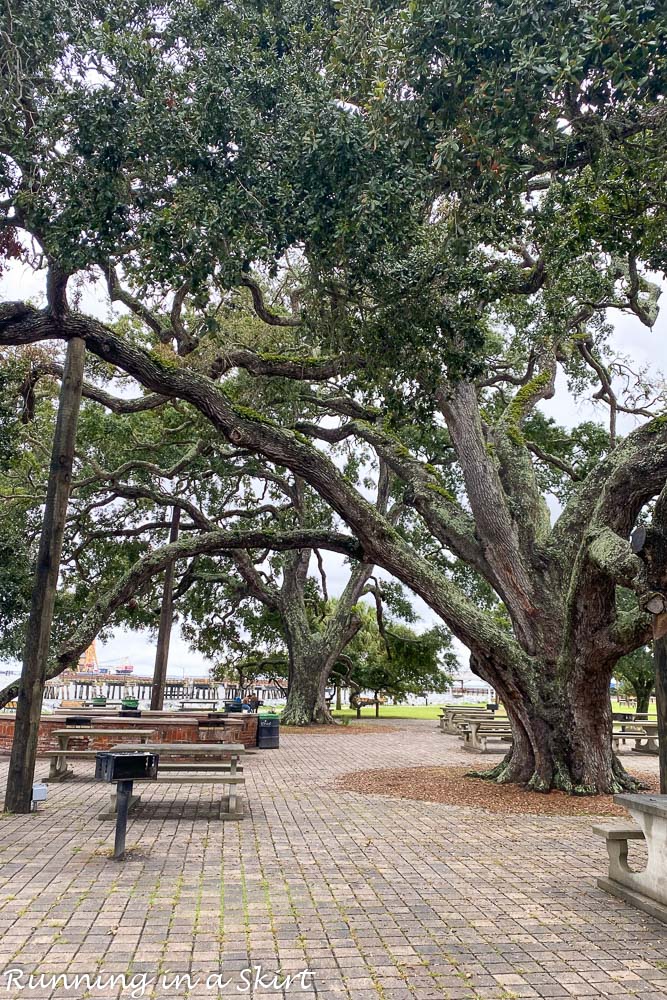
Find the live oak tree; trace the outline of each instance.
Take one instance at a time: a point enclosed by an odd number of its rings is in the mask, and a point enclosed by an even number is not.
[[[239,616],[239,603],[250,598],[261,604],[274,621],[267,639],[274,639],[259,660],[258,670],[281,668],[287,679],[287,703],[282,715],[283,724],[302,725],[333,722],[325,697],[326,687],[332,667],[362,625],[356,607],[373,567],[361,562],[351,568],[347,582],[332,613],[313,614],[312,589],[308,575],[313,551],[302,549],[272,560],[274,572],[270,574],[255,565],[247,555],[237,554],[231,561],[238,575],[234,577],[229,571],[217,569],[202,570],[198,575],[204,586],[207,613],[195,612],[194,622],[185,629],[199,648],[207,648],[211,653],[216,643],[222,645],[224,620],[234,611],[237,618],[235,625],[250,626],[250,634],[244,643],[242,635],[236,639],[240,669],[248,657],[252,665],[258,661],[255,634],[262,622],[248,620],[248,615]],[[223,603],[219,615],[212,606],[221,595],[216,583],[222,585],[231,599]],[[200,621],[207,631],[202,635]]]
[[[634,650],[620,659],[614,669],[614,676],[619,685],[617,689],[621,693],[636,698],[636,713],[648,713],[650,705],[650,700],[655,691],[656,675],[653,655],[650,646],[644,645]],[[617,597],[617,601],[620,611],[631,614],[636,612],[636,597],[627,591],[619,590]]]
[[[0,305],[0,343],[18,345],[82,335],[91,354],[133,377],[147,392],[136,405],[169,398],[196,409],[223,440],[299,477],[324,499],[353,536],[325,528],[308,542],[381,566],[421,596],[468,648],[473,669],[496,689],[507,707],[515,739],[510,753],[494,773],[497,780],[592,794],[634,785],[611,753],[609,683],[617,659],[647,642],[651,620],[617,610],[616,591],[622,585],[651,601],[643,562],[626,541],[643,508],[664,490],[667,473],[667,429],[661,396],[636,381],[610,348],[607,315],[616,308],[652,326],[657,302],[643,268],[664,271],[665,12],[646,3],[418,4],[162,5],[61,10],[59,2],[41,2],[60,25],[58,35],[13,18],[3,73],[3,229],[12,236],[29,234],[50,271],[104,279],[110,300],[133,312],[144,328],[126,337],[71,305],[55,323],[51,281],[43,310],[23,301]],[[579,394],[590,390],[608,411],[607,450],[584,470],[549,452],[534,427],[541,402],[556,392],[558,374]],[[401,491],[400,507],[388,518],[341,470],[327,449],[347,439],[361,442],[385,464]],[[246,289],[262,322],[291,334],[283,350],[260,352],[216,326],[216,314],[232,288]],[[240,371],[294,395],[294,419],[280,423],[237,400],[231,375]],[[542,489],[546,465],[560,474],[567,502],[552,525]],[[275,533],[271,547],[307,546],[303,531]],[[627,410],[643,421],[624,437],[617,418]],[[493,596],[481,605],[473,595],[486,587]]]
[[[380,716],[379,705],[381,697],[404,701],[408,695],[420,695],[426,692],[441,693],[449,688],[457,668],[457,658],[451,647],[451,637],[446,630],[436,627],[418,634],[408,625],[384,615],[377,617],[369,607],[360,610],[362,627],[349,645],[333,676],[350,689],[350,705],[359,712],[358,698],[361,692],[370,690],[375,698],[375,715]]]
[[[641,714],[649,711],[650,703],[655,687],[655,670],[653,658],[651,651],[648,647],[641,647],[620,659],[614,669],[614,675],[620,683],[620,689],[622,693],[631,695],[636,701],[636,712]]]
[[[173,537],[173,512],[178,511],[180,535],[185,543],[195,535],[252,523],[256,530],[320,527],[332,521],[330,510],[300,480],[268,467],[250,454],[210,443],[203,419],[165,402],[142,409],[108,395],[109,379],[93,370],[94,382],[87,382],[77,449],[77,468],[68,518],[60,600],[61,609],[69,609],[69,629],[62,616],[55,629],[61,640],[87,613],[97,594],[112,591],[135,561],[152,556]],[[158,638],[171,628],[174,612],[184,620],[184,633],[196,649],[218,660],[225,646],[248,647],[242,636],[247,628],[255,639],[252,615],[241,613],[244,600],[258,601],[279,621],[287,652],[288,702],[285,718],[295,725],[332,720],[324,699],[324,688],[332,665],[361,624],[353,609],[369,584],[372,567],[364,563],[352,566],[347,584],[332,610],[319,600],[320,613],[312,614],[310,563],[316,554],[325,596],[326,575],[321,553],[302,548],[282,557],[264,552],[227,550],[216,558],[213,548],[209,554],[176,561],[167,567],[173,574],[168,622],[162,600]],[[17,523],[11,509],[20,504],[24,513],[39,510],[45,473],[40,437],[49,434],[52,413],[47,404],[17,436],[22,457],[6,471],[6,492],[0,502],[9,523]],[[158,574],[142,578],[142,588],[126,593],[126,606],[113,608],[113,619],[97,621],[107,631],[111,624],[153,628],[156,623],[156,588],[163,583]],[[61,363],[44,355],[24,360],[23,395],[39,400],[50,395],[48,384],[62,375]],[[386,470],[380,478],[379,505],[386,505],[388,482]],[[353,480],[359,463],[348,455],[347,474]],[[270,407],[276,417],[284,408],[285,400],[276,400]],[[20,633],[22,620],[17,613],[10,631]],[[248,390],[237,384],[237,398],[241,401]]]
[[[85,381],[71,499],[66,526],[49,678],[74,665],[91,640],[118,624],[133,628],[155,628],[160,611],[161,574],[169,564],[176,568],[175,600],[196,594],[197,585],[207,588],[207,609],[217,595],[213,594],[213,568],[219,580],[239,565],[255,574],[254,557],[261,565],[272,549],[300,550],[305,546],[331,545],[331,532],[295,528],[296,494],[285,478],[266,470],[253,456],[202,437],[202,418],[168,402],[136,411],[136,401],[113,397],[103,386],[108,382],[96,372],[96,382]],[[3,538],[7,551],[17,551],[26,562],[26,574],[16,567],[3,590],[3,612],[8,635],[1,652],[5,656],[16,655],[27,609],[29,565],[35,556],[35,543],[46,482],[47,462],[39,439],[49,435],[54,420],[50,406],[41,405],[42,387],[63,372],[57,361],[43,359],[28,366],[28,383],[38,402],[35,421],[16,434],[18,458],[11,461],[0,477]],[[173,508],[183,511],[179,542],[168,543]],[[341,535],[338,550],[349,557],[360,556],[359,547]],[[3,705],[16,695],[17,685],[13,682],[0,693]],[[190,618],[205,626],[204,613],[195,600]],[[266,529],[282,517],[283,531]],[[258,504],[257,491],[263,484],[265,496]]]

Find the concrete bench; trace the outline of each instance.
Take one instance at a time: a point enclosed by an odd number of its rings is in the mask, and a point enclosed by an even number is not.
[[[48,783],[60,782],[72,776],[73,772],[67,765],[67,759],[75,757],[81,760],[95,760],[99,751],[93,750],[68,750],[67,751],[55,750],[40,752],[37,756],[43,756],[51,759],[49,776],[44,780]]]
[[[503,722],[497,720],[491,721],[469,720],[459,728],[461,728],[461,737],[463,741],[463,749],[470,751],[483,753],[494,752],[504,752],[508,748],[502,744],[512,741],[512,734],[509,721]]]
[[[439,727],[441,732],[454,735],[460,735],[460,726],[470,719],[488,721],[493,721],[494,717],[494,713],[484,709],[461,709],[445,709],[440,717]]]
[[[644,840],[644,833],[637,824],[624,820],[595,824],[592,831],[597,835],[605,838],[606,846],[610,861],[610,875],[616,872],[622,861],[627,867],[628,845],[628,840]]]
[[[620,794],[614,797],[614,801],[627,808],[635,822],[628,820],[597,824],[592,828],[595,833],[605,838],[609,860],[608,876],[597,880],[599,887],[667,923],[667,795]],[[648,856],[646,868],[642,871],[634,872],[628,866],[628,843],[630,839],[645,840]]]
[[[640,738],[645,737],[645,730],[639,725],[629,723],[622,726],[614,726],[612,734],[612,746],[614,751],[618,752],[623,744],[629,741],[637,742]]]
[[[643,721],[614,724],[612,734],[612,747],[615,752],[619,751],[622,743],[624,744],[629,741],[634,742],[633,752],[643,754],[658,755],[658,728],[657,723]]]

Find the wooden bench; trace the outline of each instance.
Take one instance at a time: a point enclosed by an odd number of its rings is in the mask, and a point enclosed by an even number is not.
[[[621,794],[614,796],[614,801],[627,808],[635,822],[624,820],[594,825],[593,832],[605,838],[609,860],[608,876],[597,881],[599,887],[650,914],[660,920],[667,922],[667,795]],[[628,862],[628,840],[645,840],[648,854],[647,866],[643,871],[636,872],[629,869]]]
[[[245,747],[239,743],[225,744],[181,743],[157,744],[118,744],[111,749],[115,752],[151,752],[159,755],[158,774],[156,780],[158,784],[221,784],[229,789],[221,798],[221,809],[220,818],[226,820],[241,820],[244,814],[243,803],[238,799],[236,787],[245,783],[239,757],[246,752]],[[112,795],[112,812],[100,818],[109,818],[116,814],[116,796]],[[141,801],[138,794],[130,803],[131,810]],[[208,760],[187,760],[188,757],[208,757]],[[223,755],[229,759],[220,759]]]
[[[181,762],[175,762],[166,760],[159,763],[159,771],[164,773],[177,771],[186,772],[219,772],[232,771],[232,766],[231,762],[214,762],[216,763],[195,761]],[[243,773],[243,766],[239,763],[236,767],[236,773]]]
[[[47,781],[52,782],[62,781],[72,776],[73,770],[68,767],[67,758],[76,756],[80,759],[94,759],[101,748],[94,749],[90,747],[84,750],[69,750],[69,742],[73,739],[78,739],[85,737],[92,739],[99,737],[109,738],[128,735],[128,729],[99,728],[90,726],[75,727],[71,726],[64,729],[53,730],[51,735],[57,738],[60,748],[56,751],[46,751],[44,755],[51,758],[50,772]],[[155,733],[154,729],[134,728],[131,732],[132,736],[143,743]]]
[[[377,716],[381,705],[385,704],[385,700],[381,698],[376,699],[370,698],[357,698],[355,701],[356,717],[361,719],[361,711],[363,707],[375,706]]]

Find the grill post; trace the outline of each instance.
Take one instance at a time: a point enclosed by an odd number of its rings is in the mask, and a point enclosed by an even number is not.
[[[122,780],[117,783],[117,811],[114,850],[113,858],[116,860],[123,860],[125,855],[126,829],[127,825],[128,813],[133,787],[133,780]]]

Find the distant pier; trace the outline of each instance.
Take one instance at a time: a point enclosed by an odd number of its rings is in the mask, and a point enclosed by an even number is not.
[[[124,673],[108,674],[73,672],[69,671],[47,682],[44,696],[46,700],[69,701],[90,700],[95,697],[105,697],[110,701],[119,701],[125,697],[136,698],[141,701],[150,700],[152,677],[131,675]],[[261,701],[278,701],[285,697],[283,692],[268,681],[259,680],[242,690],[232,681],[214,681],[208,678],[186,678],[167,678],[165,693],[165,701],[220,701],[228,700],[252,693]]]

